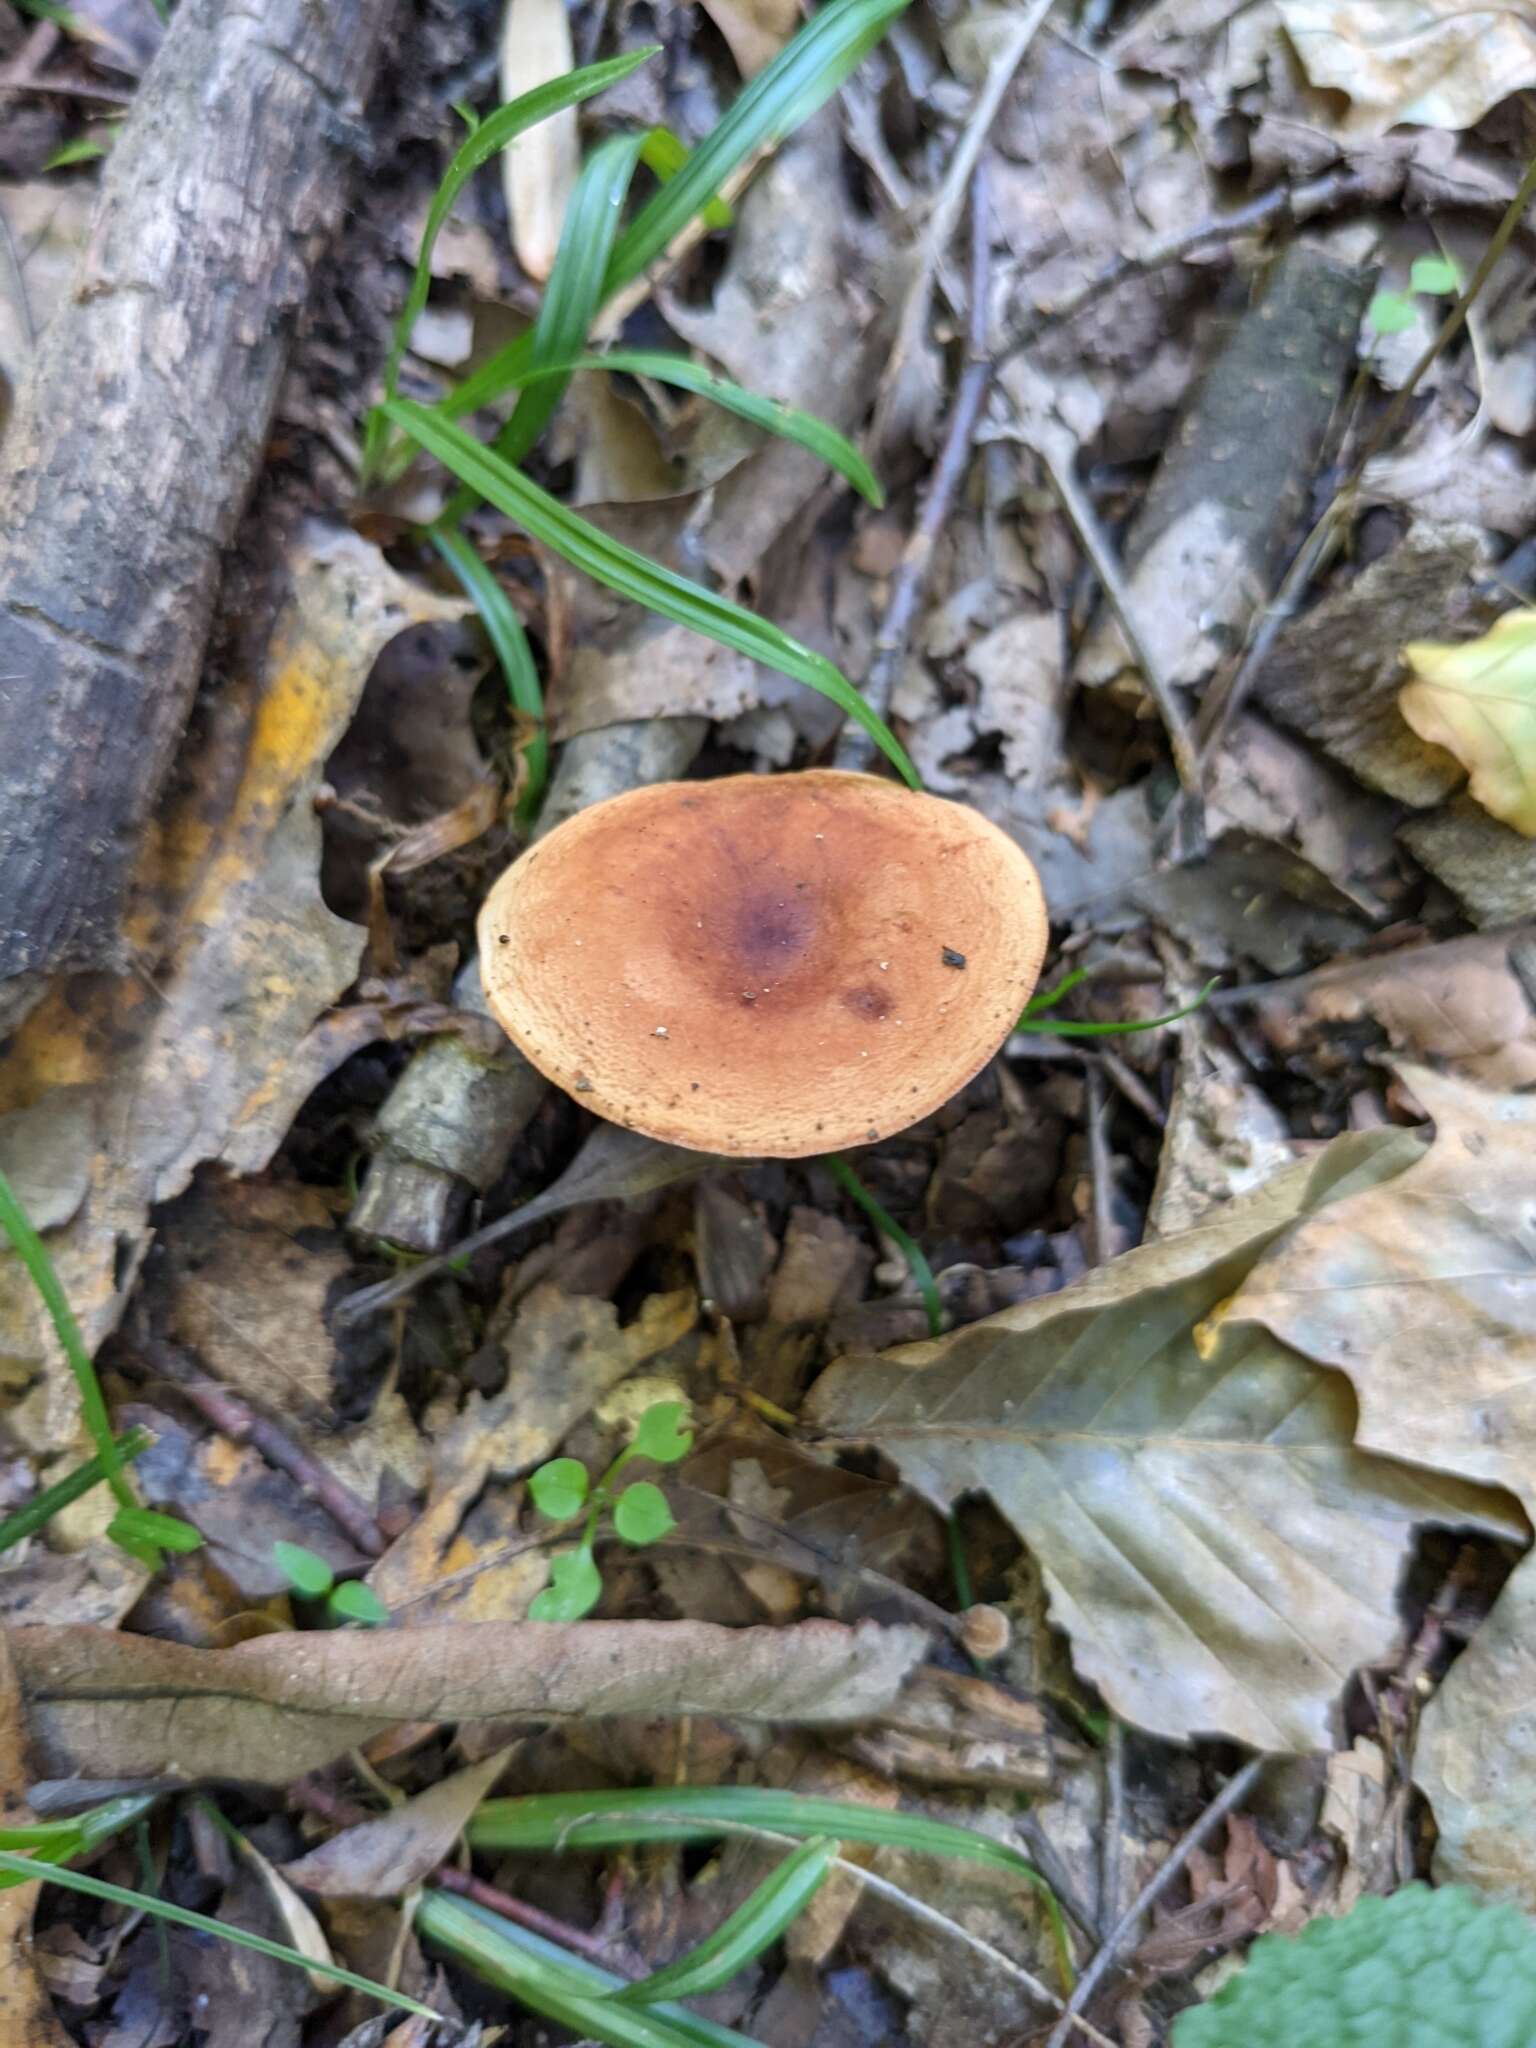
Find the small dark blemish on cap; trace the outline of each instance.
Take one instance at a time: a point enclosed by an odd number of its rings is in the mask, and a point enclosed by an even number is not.
[[[945,945],[941,950],[941,956],[943,964],[954,969],[964,969],[967,964],[966,955],[951,947]]]
[[[575,1092],[592,1092],[594,1085],[584,1073],[579,1073],[575,1076],[573,1085]]]
[[[502,933],[498,935],[498,943],[501,945],[506,945],[510,943],[510,936],[506,933]]]

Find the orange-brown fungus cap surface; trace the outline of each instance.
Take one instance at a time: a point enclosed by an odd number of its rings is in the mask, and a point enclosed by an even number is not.
[[[1048,925],[1037,874],[1016,844],[974,810],[859,774],[813,773],[654,785],[582,811],[520,857],[495,884],[479,919],[481,958],[490,1010],[534,1066],[598,1114],[661,1140],[718,1154],[800,1157],[876,1140],[929,1114],[970,1080],[1001,1046],[1037,981]]]

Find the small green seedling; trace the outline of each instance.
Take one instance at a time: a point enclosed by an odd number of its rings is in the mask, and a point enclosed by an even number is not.
[[[291,1591],[306,1601],[323,1602],[327,1619],[338,1627],[353,1622],[366,1626],[379,1626],[389,1622],[389,1611],[363,1581],[336,1582],[335,1575],[326,1560],[302,1545],[279,1540],[272,1545],[274,1561],[287,1580]]]
[[[551,1583],[530,1603],[529,1618],[538,1621],[575,1621],[589,1613],[601,1597],[602,1579],[595,1558],[595,1544],[602,1517],[608,1515],[614,1534],[634,1548],[659,1542],[676,1524],[662,1489],[644,1479],[616,1489],[617,1476],[632,1461],[641,1457],[663,1465],[678,1463],[692,1447],[693,1433],[684,1425],[685,1407],[681,1402],[653,1403],[640,1417],[634,1438],[593,1485],[586,1466],[570,1456],[552,1460],[533,1472],[528,1483],[537,1510],[553,1521],[569,1521],[586,1514],[577,1548],[555,1554],[551,1561]]]
[[[1463,281],[1455,264],[1443,257],[1416,258],[1411,267],[1408,292],[1384,291],[1376,293],[1367,308],[1366,324],[1380,337],[1405,331],[1413,325],[1417,316],[1416,297],[1439,298],[1460,294]]]

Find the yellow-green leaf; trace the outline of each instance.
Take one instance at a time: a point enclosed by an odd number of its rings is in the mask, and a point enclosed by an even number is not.
[[[1400,692],[1399,707],[1405,720],[1421,739],[1444,748],[1468,769],[1470,794],[1489,812],[1527,837],[1536,837],[1536,608],[1508,612],[1483,637],[1457,646],[1417,641],[1403,650],[1414,677]]]

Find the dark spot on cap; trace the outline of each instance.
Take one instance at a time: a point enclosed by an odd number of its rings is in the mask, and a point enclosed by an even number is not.
[[[957,950],[948,946],[944,946],[941,952],[942,964],[955,969],[963,969],[967,966],[966,956]]]
[[[876,1022],[881,1021],[889,1014],[893,1006],[891,998],[885,990],[868,986],[847,990],[842,997],[843,1004],[856,1015]]]
[[[498,935],[498,943],[502,945],[506,945],[510,943],[510,935],[506,933],[502,933]]]

